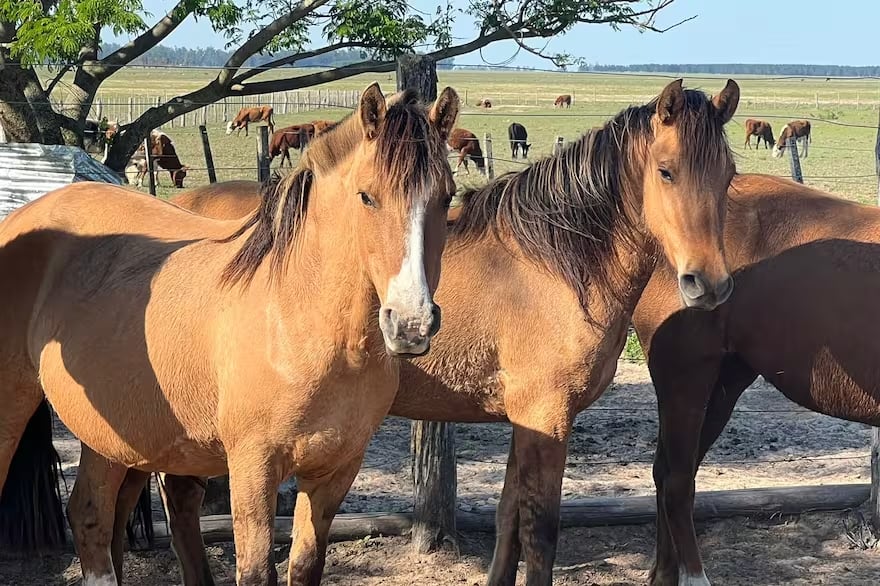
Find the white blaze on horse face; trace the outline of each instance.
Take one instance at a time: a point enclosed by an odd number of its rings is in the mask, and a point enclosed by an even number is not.
[[[226,134],[229,135],[233,132],[234,128],[233,127],[234,123],[235,122],[231,121],[227,123]]]
[[[778,143],[774,145],[772,153],[773,157],[778,158],[782,157],[782,150],[779,148]],[[786,139],[782,139],[786,134],[786,132],[790,127],[786,124],[783,128],[780,134],[780,140],[785,144]]]

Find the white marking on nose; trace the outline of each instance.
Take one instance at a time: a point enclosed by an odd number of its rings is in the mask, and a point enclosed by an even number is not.
[[[428,286],[425,269],[425,237],[426,197],[420,196],[414,199],[411,210],[407,230],[404,255],[400,272],[389,280],[387,304],[392,305],[399,312],[404,312],[403,319],[421,317],[422,310],[431,303],[431,296]]]

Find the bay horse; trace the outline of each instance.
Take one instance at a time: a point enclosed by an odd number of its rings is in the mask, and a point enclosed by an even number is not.
[[[683,89],[681,79],[671,83],[650,104],[628,108],[601,127],[566,145],[562,152],[466,193],[451,230],[443,261],[443,279],[435,297],[444,307],[443,328],[433,341],[431,354],[402,365],[400,387],[390,413],[408,418],[460,422],[511,422],[513,429],[506,478],[497,514],[496,545],[487,583],[513,586],[520,556],[525,555],[527,586],[550,586],[558,536],[561,487],[573,418],[599,397],[612,380],[635,305],[655,266],[665,256],[676,268],[667,278],[680,305],[710,310],[725,302],[732,289],[722,246],[722,224],[734,162],[723,128],[738,107],[739,87],[732,80],[711,100],[702,92]],[[165,490],[177,515],[188,515],[173,537],[186,576],[210,576],[196,517],[205,487],[196,480],[177,477]],[[121,514],[125,519],[145,479],[132,477],[131,496]]]
[[[741,394],[760,374],[790,400],[812,411],[874,426],[880,425],[880,375],[876,367],[880,344],[875,336],[857,334],[874,331],[880,322],[876,301],[880,293],[880,208],[855,203],[782,178],[763,175],[739,175],[731,183],[724,236],[728,261],[738,285],[730,301],[714,312],[680,311],[675,290],[667,282],[673,273],[666,265],[656,269],[634,313],[633,323],[648,361],[658,400],[659,432],[654,467],[658,509],[656,555],[650,580],[653,585],[707,584],[693,523],[695,477],[703,457],[723,431]]]
[[[570,108],[572,103],[572,96],[568,94],[563,94],[565,95],[560,95],[556,98],[554,103],[554,107],[565,108]]]
[[[274,110],[272,106],[265,105],[256,107],[244,107],[239,110],[234,119],[227,124],[226,134],[230,135],[237,130],[237,136],[240,136],[242,128],[245,132],[245,136],[248,136],[248,124],[253,123],[266,122],[270,133],[274,133]]]
[[[808,155],[808,148],[811,141],[811,123],[807,120],[794,120],[784,126],[779,136],[772,152],[772,156],[776,158],[781,158],[788,143],[788,139],[794,137],[796,146],[800,142],[802,145],[802,152],[800,156],[805,159]]]
[[[456,175],[463,164],[467,175],[469,171],[467,159],[470,158],[474,163],[481,174],[486,175],[486,170],[485,159],[480,144],[479,140],[474,133],[468,130],[460,128],[457,128],[452,131],[447,142],[447,148],[451,151],[457,151],[459,155],[455,171]]]
[[[129,469],[146,476],[151,471],[200,476],[230,474],[238,584],[265,584],[277,581],[271,546],[276,486],[292,473],[300,481],[288,583],[314,585],[321,579],[330,523],[360,466],[366,444],[391,405],[398,386],[400,359],[427,353],[441,318],[433,299],[445,240],[445,216],[455,188],[443,147],[460,108],[457,93],[447,87],[429,110],[409,90],[386,100],[377,83],[363,91],[356,112],[312,144],[296,171],[266,184],[260,208],[243,221],[224,222],[198,216],[151,197],[103,184],[81,183],[56,190],[13,212],[0,226],[0,271],[8,280],[0,286],[2,338],[0,342],[0,398],[8,405],[0,413],[0,480],[3,535],[15,523],[38,515],[23,488],[46,476],[31,459],[13,458],[19,446],[32,450],[37,439],[52,451],[45,427],[34,431],[28,424],[34,413],[47,418],[44,396],[84,446],[77,485],[70,498],[68,514],[87,586],[118,583],[112,557],[118,493]]]
[[[756,150],[760,145],[763,139],[766,150],[771,146],[775,144],[771,125],[767,122],[763,120],[753,119],[747,119],[745,122],[745,146],[751,150],[751,137],[756,135]]]
[[[280,166],[284,167],[284,161],[287,160],[288,164],[292,165],[289,152],[290,149],[301,150],[308,144],[316,134],[316,127],[310,123],[304,123],[283,128],[273,133],[270,139],[268,155],[270,162],[276,157],[281,156]]]

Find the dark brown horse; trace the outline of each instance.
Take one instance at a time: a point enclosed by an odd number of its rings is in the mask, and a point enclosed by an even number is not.
[[[747,119],[744,124],[745,128],[745,146],[751,150],[751,137],[756,135],[756,150],[760,145],[762,140],[764,141],[765,149],[771,148],[775,141],[774,139],[771,125],[766,121],[754,119]]]
[[[570,108],[572,104],[572,96],[568,94],[560,95],[556,98],[554,103],[554,107],[565,108]]]
[[[665,255],[677,269],[667,277],[687,305],[711,309],[724,301],[732,290],[721,248],[722,217],[734,165],[722,128],[736,110],[739,92],[732,80],[712,101],[700,92],[683,89],[678,79],[648,105],[629,108],[602,127],[569,144],[558,156],[547,158],[467,194],[443,259],[443,280],[436,294],[444,309],[444,325],[429,356],[404,366],[392,414],[418,419],[476,422],[509,421],[514,425],[506,478],[497,517],[497,542],[488,582],[492,585],[513,585],[520,556],[525,556],[528,586],[550,585],[558,535],[561,486],[573,418],[601,395],[613,376],[630,321],[630,315],[659,258]],[[182,523],[178,532],[172,520],[176,548],[191,577],[208,573],[197,522]],[[197,483],[176,478],[175,514],[197,511],[203,489]],[[136,494],[144,478],[133,477],[136,489],[125,494]]]
[[[469,175],[469,171],[467,159],[470,158],[475,164],[481,174],[486,174],[485,161],[479,140],[474,133],[468,130],[460,128],[457,128],[452,131],[447,142],[448,149],[459,152],[458,162],[456,166],[455,173],[457,174],[461,166],[464,165],[465,170]]]
[[[880,291],[880,209],[850,202],[785,179],[761,175],[736,176],[729,191],[731,201],[725,224],[725,248],[737,285],[731,300],[714,312],[680,310],[677,291],[668,283],[675,273],[664,266],[656,270],[635,311],[633,322],[648,359],[658,399],[660,428],[654,470],[657,493],[657,551],[651,578],[652,585],[707,585],[693,525],[695,478],[700,462],[724,428],[740,395],[760,374],[793,402],[819,413],[876,426],[880,424],[880,372],[876,367],[880,343],[873,334],[880,319],[877,303]]]
[[[794,138],[796,146],[799,141],[802,145],[802,151],[800,155],[803,159],[808,156],[808,149],[811,142],[811,123],[807,120],[794,120],[784,126],[773,149],[773,156],[777,158],[782,157],[784,151],[788,144],[790,138]]]
[[[269,146],[269,161],[281,155],[280,167],[284,167],[284,161],[287,160],[288,165],[292,165],[289,153],[290,149],[300,150],[304,148],[308,143],[316,135],[316,129],[314,125],[310,123],[290,126],[278,130],[272,134]]]

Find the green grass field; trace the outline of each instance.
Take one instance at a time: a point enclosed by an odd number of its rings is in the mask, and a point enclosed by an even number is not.
[[[728,131],[740,171],[788,175],[789,159],[772,159],[768,151],[743,149],[743,119],[756,116],[771,121],[776,135],[788,119],[803,117],[815,118],[810,156],[801,162],[806,183],[863,202],[876,202],[877,196],[873,151],[880,98],[880,80],[849,80],[805,78],[778,79],[738,76],[742,94],[739,110]],[[571,141],[630,104],[644,103],[658,93],[671,78],[659,76],[491,71],[440,71],[440,85],[452,85],[467,102],[458,124],[482,137],[489,132],[493,138],[496,173],[522,168],[523,163],[510,161],[506,127],[517,120],[528,128],[532,160],[550,154],[556,135]],[[216,73],[208,70],[130,68],[112,77],[101,89],[105,115],[127,118],[129,98],[154,105],[156,97],[173,97],[201,86]],[[223,120],[208,117],[208,128],[219,180],[255,177],[256,130],[247,137],[225,136]],[[163,127],[173,137],[182,161],[193,168],[187,180],[187,187],[207,183],[204,160],[195,120],[201,116],[189,116],[186,127]],[[394,90],[394,74],[374,74],[354,77],[311,90],[358,90],[377,80],[386,92]],[[336,119],[348,113],[347,109],[323,109],[284,115],[276,105],[276,125],[280,127],[316,119]],[[697,87],[713,94],[723,87],[725,77],[699,76],[685,79],[686,87]],[[553,99],[564,92],[575,96],[571,110],[553,110]],[[268,73],[266,78],[313,73],[308,70],[287,70]],[[487,111],[474,106],[480,98],[491,98],[494,107]],[[473,184],[482,180],[474,173],[458,176],[461,183]],[[173,193],[165,173],[159,195],[167,197]],[[254,97],[254,103],[269,102],[271,96]],[[63,99],[63,89],[52,98]],[[228,109],[234,115],[237,105]]]

